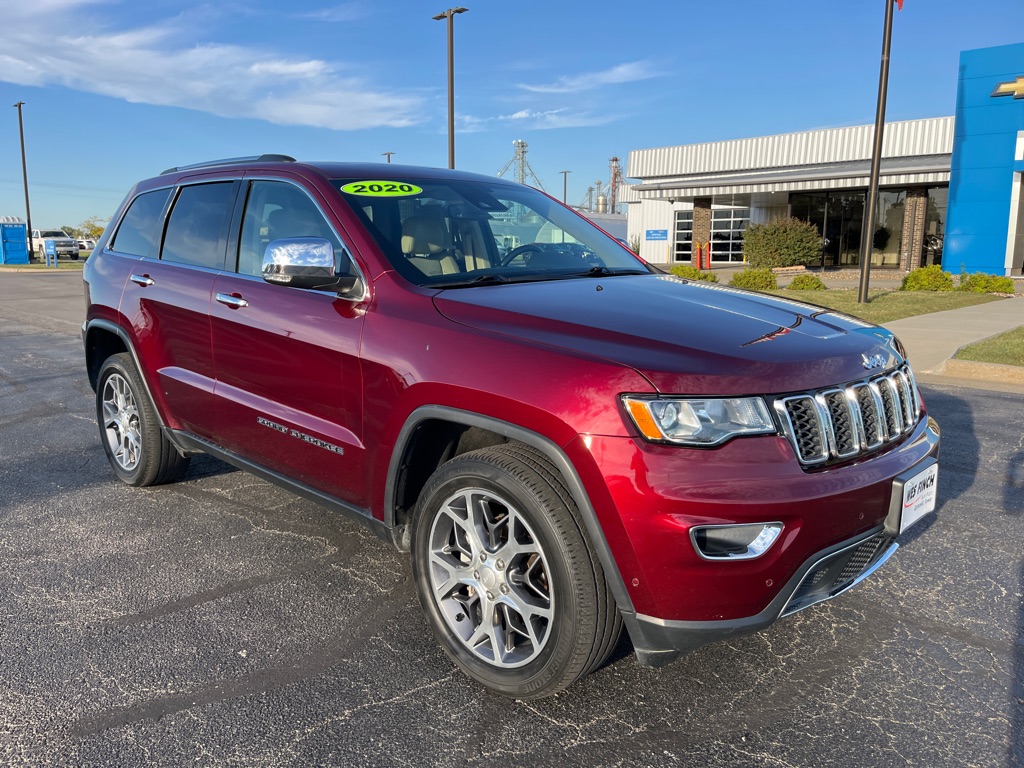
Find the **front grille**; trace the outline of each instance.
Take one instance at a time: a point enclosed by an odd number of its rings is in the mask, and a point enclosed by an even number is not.
[[[910,365],[905,364],[890,373],[836,387],[780,398],[775,401],[775,407],[781,418],[786,435],[803,465],[813,466],[860,456],[897,440],[914,429],[920,417],[920,402]]]
[[[812,605],[829,599],[845,591],[865,578],[896,550],[895,539],[880,531],[866,539],[823,558],[814,564],[803,577],[781,614],[787,616]]]

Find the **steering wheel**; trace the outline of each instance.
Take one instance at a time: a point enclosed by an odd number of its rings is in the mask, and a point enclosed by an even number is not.
[[[506,253],[499,261],[499,266],[506,266],[512,262],[517,257],[526,253],[539,253],[540,249],[533,243],[529,243],[517,247]]]

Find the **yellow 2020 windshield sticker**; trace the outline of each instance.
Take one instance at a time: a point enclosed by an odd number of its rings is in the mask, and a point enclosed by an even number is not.
[[[341,191],[346,194],[366,196],[376,196],[389,197],[410,196],[422,193],[422,189],[415,185],[402,182],[378,180],[369,180],[349,183],[341,187]]]

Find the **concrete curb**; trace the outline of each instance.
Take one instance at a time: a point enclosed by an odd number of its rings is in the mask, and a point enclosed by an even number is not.
[[[1024,386],[1024,367],[964,360],[952,358],[947,360],[931,373],[955,378],[997,382]]]

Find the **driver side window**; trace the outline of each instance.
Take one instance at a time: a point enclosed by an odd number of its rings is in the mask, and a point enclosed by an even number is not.
[[[250,186],[242,223],[237,266],[237,273],[257,276],[261,275],[263,258],[268,244],[276,239],[303,237],[316,237],[331,241],[338,259],[344,251],[344,247],[323,215],[314,203],[302,190],[290,183],[274,181],[253,181]]]

